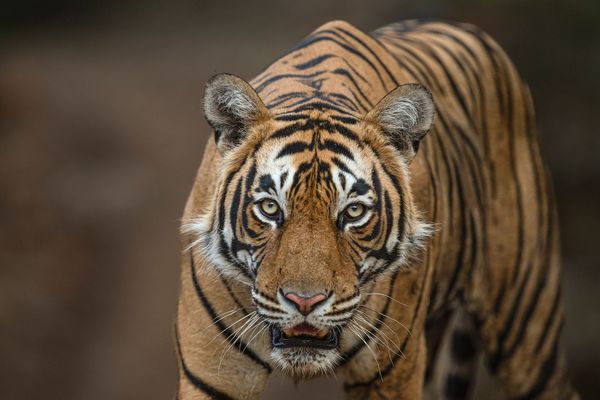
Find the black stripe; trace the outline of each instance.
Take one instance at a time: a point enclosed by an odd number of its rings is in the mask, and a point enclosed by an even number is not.
[[[342,125],[338,124],[332,124],[326,121],[321,124],[323,128],[331,132],[334,131],[340,134],[346,138],[355,142],[358,146],[362,148],[362,143],[358,135],[351,130]]]
[[[527,393],[518,398],[520,400],[532,400],[538,398],[540,394],[542,394],[547,387],[556,368],[558,359],[559,343],[558,337],[556,337],[551,353],[543,364],[535,384],[530,389]]]
[[[372,62],[364,55],[351,46],[341,42],[333,38],[325,36],[313,36],[302,42],[288,52],[283,57],[294,52],[298,50],[303,49],[312,45],[319,42],[331,42],[341,47],[346,50],[350,53],[358,57],[368,64],[373,70],[377,75],[381,83],[385,88],[385,83],[378,70]],[[326,31],[321,31],[320,33]]]
[[[516,154],[517,150],[515,142],[515,117],[514,102],[510,100],[510,105],[508,108],[508,114],[506,119],[508,131],[509,149],[510,171],[516,194],[517,228],[517,254],[515,258],[515,263],[513,268],[512,283],[516,283],[522,267],[523,261],[524,232],[523,221],[524,217],[523,202],[523,196],[520,182],[518,178]],[[512,89],[512,80],[506,82],[508,99],[512,100],[513,96]],[[509,80],[508,73],[506,79]]]
[[[340,170],[350,175],[356,179],[356,177],[354,174],[347,166],[343,161],[336,157],[332,157],[331,160]]]
[[[440,31],[429,28],[424,30],[426,32],[441,36],[450,40],[457,44],[471,56],[475,64],[474,73],[475,80],[480,94],[479,98],[481,110],[481,117],[480,121],[482,130],[482,134],[484,141],[484,146],[486,158],[488,160],[491,150],[490,145],[490,141],[487,118],[485,117],[487,114],[487,102],[486,97],[481,80],[479,71],[483,71],[484,70],[479,57],[473,50],[472,46],[466,44],[462,39],[447,31]],[[490,163],[491,172],[494,176],[494,167]]]
[[[226,195],[229,189],[229,187],[234,177],[247,163],[253,157],[248,157],[237,169],[229,174],[225,180],[222,192],[225,194],[219,201],[218,221],[219,235],[219,242],[218,244],[220,252],[230,264],[236,267],[240,272],[243,275],[251,281],[253,278],[246,268],[243,266],[235,259],[231,255],[230,249],[225,240],[224,233],[223,235],[225,220],[225,211]]]
[[[262,308],[269,311],[280,314],[287,315],[286,313],[277,308],[273,307],[268,304],[264,302],[259,298],[257,297],[253,297],[253,301]]]
[[[516,294],[513,298],[513,302],[503,329],[497,337],[497,348],[495,354],[491,355],[489,359],[490,369],[494,374],[497,371],[501,362],[504,358],[503,354],[507,339],[511,331],[517,316],[517,311],[522,302],[523,295],[531,273],[532,268],[528,268],[518,289]]]
[[[227,291],[236,304],[242,311],[244,314],[248,314],[248,312],[245,307],[239,300],[236,294],[235,294],[226,278],[222,275],[219,275],[221,280],[222,284],[226,287]]]
[[[332,92],[328,92],[325,96],[333,97],[333,98],[337,100],[333,102],[340,105],[346,106],[356,112],[360,111],[359,110],[358,107],[359,107],[357,103],[353,100],[346,96],[340,93]]]
[[[440,142],[440,147],[449,177],[449,188],[448,193],[453,193],[452,186],[452,179],[453,175],[457,180],[459,176],[456,172],[456,168],[451,169],[444,149],[448,147],[443,145],[440,140]],[[473,155],[480,164],[482,162],[480,157],[479,152],[468,136],[461,130],[459,130],[465,141],[469,146]],[[473,184],[476,188],[479,199],[481,199],[480,189],[476,182],[478,180],[474,177],[475,171],[471,168],[465,168],[468,169],[473,179]],[[414,57],[420,60],[420,63],[423,64],[423,61],[418,56],[408,49],[396,43],[391,43],[410,53]],[[442,124],[445,130],[448,131],[448,127],[442,115],[438,115],[439,117],[440,124]],[[455,141],[453,137],[450,137],[454,148],[457,153],[460,147]],[[455,268],[455,279],[457,279],[459,268]],[[454,285],[452,283],[448,288],[447,296],[450,292],[450,291]],[[461,201],[461,204],[464,204],[464,197]],[[459,190],[459,195],[462,195],[462,191]],[[463,256],[459,256],[459,261]],[[465,222],[463,218],[463,227]],[[452,170],[453,174],[449,174]],[[438,142],[440,139],[438,136]]]
[[[256,175],[256,161],[254,160],[247,174],[244,185],[244,191],[242,207],[241,212],[242,223],[242,227],[249,236],[249,237],[255,239],[260,235],[250,227],[248,221],[248,213],[249,207],[254,198],[250,194],[250,193],[254,179]]]
[[[388,50],[389,52],[399,65],[405,70],[411,73],[414,77],[421,76],[420,82],[425,82],[427,87],[431,90],[438,93],[443,96],[447,93],[446,92],[437,79],[430,78],[438,75],[428,68],[427,63],[417,54],[411,49],[403,45],[397,41],[388,40],[383,43],[388,44],[405,53],[402,59],[396,54]],[[410,61],[411,66],[407,65]],[[419,72],[417,75],[415,70]]]
[[[372,61],[368,59],[362,52],[357,49],[345,38],[338,32],[334,30],[323,30],[318,33],[327,33],[331,34],[347,43],[345,44],[338,42],[334,39],[332,40],[341,45],[347,50],[363,59],[371,67],[378,77],[383,87],[387,88],[384,80],[379,70]],[[369,48],[365,46],[368,50],[372,52]],[[391,79],[394,80],[393,76]],[[381,62],[380,60],[377,61]]]
[[[456,179],[457,187],[456,193],[457,193],[459,200],[459,209],[462,210],[460,221],[460,236],[453,231],[453,237],[456,234],[457,239],[460,238],[460,244],[457,256],[456,257],[452,275],[448,283],[446,291],[443,297],[444,301],[449,301],[458,280],[461,275],[460,273],[465,265],[466,263],[465,251],[467,242],[471,236],[467,230],[467,216],[470,215],[468,204],[465,202],[463,185],[457,170],[456,166],[453,162],[452,167],[452,171]]]
[[[363,340],[359,340],[354,346],[343,354],[342,355],[342,359],[338,365],[339,368],[345,365],[350,361],[351,361],[356,354],[365,347],[365,342],[370,342],[372,338],[376,336],[378,330],[380,329],[384,322],[385,317],[384,317],[387,313],[390,305],[394,287],[396,282],[396,278],[398,274],[398,271],[395,271],[391,277],[390,282],[390,286],[387,294],[388,296],[385,304],[380,314],[378,314],[377,319],[374,325],[365,336],[362,337]]]
[[[286,113],[274,116],[273,119],[279,121],[294,121],[303,120],[309,118],[309,116],[305,114],[295,114],[295,115],[288,112],[286,112]]]
[[[191,273],[194,287],[197,295],[205,309],[220,332],[223,337],[234,347],[238,342],[240,351],[251,359],[256,363],[261,366],[268,372],[272,372],[271,366],[260,358],[252,349],[227,326],[220,319],[209,301],[203,292],[197,279],[195,264],[192,251],[190,251]]]
[[[335,57],[334,55],[330,54],[323,54],[300,64],[296,64],[294,67],[299,70],[302,70],[316,66],[320,64],[330,58]]]
[[[267,104],[266,103],[267,108],[271,109],[275,108],[280,105],[289,101],[289,100],[301,98],[301,99],[305,98],[308,94],[301,92],[289,92],[291,93],[286,93],[278,96],[272,100]]]
[[[345,391],[349,391],[361,387],[365,387],[369,386],[381,378],[383,378],[392,371],[400,357],[404,354],[407,345],[412,336],[407,334],[401,346],[401,351],[394,354],[389,364],[380,371],[380,373],[376,373],[371,379],[363,382],[356,382],[351,384],[345,383],[344,388]],[[409,331],[412,332],[414,326],[418,316],[420,315],[420,309],[423,302],[425,292],[424,285],[422,285],[413,315]],[[426,268],[422,276],[428,276],[428,273],[430,265],[428,258],[425,262]],[[396,275],[395,273],[392,279],[396,280]],[[426,258],[428,254],[426,253]]]
[[[366,274],[360,277],[360,282],[365,282],[372,279],[386,270],[390,263],[396,260],[398,255],[398,243],[391,252],[388,252],[386,248],[386,244],[390,237],[394,222],[393,217],[393,211],[391,201],[388,192],[384,190],[384,206],[386,219],[385,222],[386,229],[382,239],[383,247],[377,250],[372,250],[368,252],[366,258],[373,257],[379,260],[383,260],[387,261],[383,265],[376,269],[368,270]],[[404,211],[400,211],[401,215]]]
[[[449,132],[453,130],[457,130],[469,148],[479,164],[480,166],[483,162],[480,153],[472,138],[467,135],[460,127],[453,123],[453,129],[450,130],[447,122],[442,114],[438,114],[437,118],[440,124],[443,125],[444,129]],[[396,43],[391,43],[397,46],[408,52],[419,61],[420,64],[428,70],[427,74],[420,71],[421,79],[427,79],[427,75],[435,75],[433,71],[424,65],[424,61],[410,50],[401,46],[400,44]],[[456,142],[453,136],[449,135],[450,139],[452,142],[457,153],[460,152],[461,147]],[[470,168],[469,171],[471,175],[475,174],[476,169]],[[479,185],[474,184],[478,194],[481,190]],[[442,94],[444,92],[441,87],[440,88]],[[482,198],[480,194],[478,198]],[[443,145],[441,149],[445,148]],[[477,181],[475,178],[474,183]]]
[[[325,104],[333,106],[339,106],[339,104],[334,101],[330,99],[326,98],[324,94],[320,92],[310,92],[312,93],[307,93],[298,100],[289,104],[285,105],[282,109],[291,109],[293,110],[304,104],[317,100]]]
[[[237,234],[237,229],[238,225],[237,220],[237,216],[240,212],[240,209],[242,190],[242,185],[243,181],[242,177],[239,177],[237,184],[234,191],[233,196],[229,210],[229,217],[234,239],[236,238]]]
[[[394,84],[398,87],[399,83],[390,71],[387,66],[380,58],[375,52],[372,48],[372,46],[367,45],[364,41],[355,35],[348,31],[342,28],[337,28],[346,34],[351,37],[362,45],[377,61],[383,68]],[[377,40],[374,41],[379,44]]]
[[[213,387],[191,372],[184,360],[181,348],[178,331],[177,327],[175,328],[176,342],[176,346],[181,366],[183,371],[186,378],[193,386],[212,398],[218,400],[234,400],[234,398],[217,389]]]
[[[511,357],[518,347],[523,345],[523,340],[526,331],[529,326],[530,321],[537,307],[540,302],[540,298],[543,290],[547,288],[547,274],[541,274],[543,275],[538,283],[532,296],[529,296],[529,303],[520,319],[520,325],[515,338],[511,346],[504,352],[503,357],[504,359]]]
[[[377,199],[375,205],[376,214],[378,217],[377,221],[375,225],[368,234],[360,238],[363,241],[370,241],[376,238],[380,234],[382,218],[381,214],[382,210],[382,189],[379,177],[376,169],[374,167],[372,170],[371,178],[373,186],[373,191],[375,192]]]
[[[348,78],[360,95],[367,103],[371,108],[373,105],[369,98],[362,90],[352,75],[346,70],[342,68],[338,68],[330,72],[337,75],[344,76]],[[359,103],[363,109],[367,109],[365,105],[355,96],[354,96]]]
[[[335,141],[328,139],[319,142],[318,149],[322,150],[325,149],[334,152],[334,153],[343,155],[349,159],[354,161],[354,157],[350,149],[344,145]]]
[[[351,111],[320,101],[315,101],[289,110],[290,113],[296,113],[304,111],[311,111],[315,110],[324,111],[334,111],[346,115],[351,116],[355,116]]]
[[[561,295],[560,288],[557,288],[554,301],[550,311],[544,324],[544,327],[536,345],[534,353],[539,353],[550,331],[551,326],[558,316],[558,307],[559,309]]]
[[[276,159],[294,154],[303,152],[309,149],[311,147],[308,143],[300,141],[296,141],[287,144],[280,150],[276,157]]]
[[[346,124],[353,125],[357,124],[360,121],[357,119],[352,117],[340,116],[335,115],[331,115],[330,118],[332,119]]]
[[[424,42],[415,40],[411,38],[404,37],[404,40],[415,45],[419,48],[432,59],[435,61],[442,71],[451,88],[455,98],[458,100],[463,111],[465,118],[471,122],[471,125],[473,125],[472,117],[473,113],[469,108],[466,103],[465,97],[459,88],[459,87],[449,70],[447,65],[442,61],[431,47]]]
[[[314,123],[312,119],[308,119],[305,123],[297,123],[286,126],[277,130],[271,134],[268,138],[268,140],[275,139],[279,139],[288,137],[300,131],[303,131],[311,129],[314,127]],[[302,116],[302,119],[307,118],[306,116]]]
[[[308,74],[282,74],[273,76],[261,83],[255,90],[257,93],[261,93],[264,89],[273,83],[278,81],[282,79],[293,78],[299,78],[303,79],[312,78],[321,75],[328,71],[321,70]]]
[[[506,113],[506,107],[503,94],[501,89],[500,76],[499,72],[500,68],[496,57],[498,53],[492,47],[488,41],[485,34],[477,28],[469,25],[456,25],[465,32],[469,33],[472,37],[476,39],[482,47],[482,51],[486,54],[488,59],[492,64],[494,73],[493,76],[495,84],[494,86],[496,97],[499,99],[498,104],[499,108],[498,111],[503,119]],[[492,197],[496,197],[497,187],[497,183],[494,164],[490,162],[490,176],[492,193]]]

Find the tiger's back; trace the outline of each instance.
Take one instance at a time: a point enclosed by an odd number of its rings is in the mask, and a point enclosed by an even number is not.
[[[400,151],[415,157],[408,165],[406,182],[411,191],[400,197],[397,216],[402,221],[402,214],[413,215],[412,235],[406,237],[408,247],[411,241],[419,242],[420,220],[430,222],[435,231],[420,256],[408,256],[392,268],[393,275],[367,271],[371,294],[364,305],[375,312],[364,316],[374,329],[363,334],[361,340],[341,340],[340,357],[334,364],[346,372],[345,387],[350,398],[418,398],[425,379],[425,367],[432,368],[438,358],[436,341],[426,337],[426,326],[443,330],[443,321],[459,311],[469,322],[469,331],[447,331],[446,335],[465,336],[485,352],[491,372],[500,378],[510,398],[575,398],[566,376],[565,360],[558,341],[563,317],[559,289],[560,260],[555,208],[546,171],[540,153],[531,96],[506,54],[485,34],[470,25],[411,21],[385,26],[370,35],[338,20],[322,26],[296,47],[276,61],[250,83],[270,113],[275,116],[271,135],[289,141],[288,148],[304,138],[305,120],[322,122],[311,124],[311,129],[335,130],[335,134],[346,138],[331,145],[327,150],[343,154],[362,117],[377,106],[386,94],[399,85],[414,82],[427,87],[432,94],[437,112],[433,129],[422,139],[400,144]],[[253,385],[253,391],[219,390],[229,386],[211,372],[204,378],[193,378],[192,368],[202,369],[200,360],[213,357],[203,350],[196,335],[198,324],[212,323],[242,343],[244,332],[227,329],[229,317],[222,314],[236,305],[250,313],[254,303],[244,287],[230,277],[208,278],[211,275],[195,267],[187,251],[183,258],[182,293],[178,313],[178,345],[181,364],[180,394],[238,394],[232,397],[255,398],[262,385]],[[209,201],[217,197],[224,184],[219,171],[223,168],[223,159],[214,142],[209,141],[183,220],[191,221],[219,203]],[[240,365],[258,363],[264,371],[253,371],[251,378],[262,382],[273,366],[269,360],[269,337],[258,335],[242,352],[228,353]],[[470,374],[435,371],[442,376],[440,394],[448,398],[465,398],[471,393]],[[450,348],[455,363],[471,366],[475,354],[457,346]],[[243,155],[228,155],[228,170],[245,171]],[[390,340],[397,345],[393,354],[377,350],[370,361],[372,348]],[[184,364],[182,349],[189,349],[198,361]],[[203,316],[191,318],[200,296]],[[210,254],[204,254],[202,266],[210,266]],[[390,329],[387,318],[401,325]],[[184,235],[184,246],[196,238]],[[408,305],[407,311],[388,298]],[[198,281],[195,274],[208,274]],[[392,332],[399,340],[390,339]]]
[[[438,113],[437,126],[423,142],[423,168],[431,178],[413,181],[420,182],[442,194],[443,200],[431,190],[422,197],[432,214],[442,216],[434,219],[442,228],[439,237],[434,237],[432,246],[439,257],[434,275],[429,308],[430,319],[458,298],[479,328],[478,340],[482,342],[491,371],[509,383],[511,397],[538,398],[549,384],[564,385],[564,361],[558,357],[558,339],[562,321],[560,305],[560,258],[556,211],[546,169],[541,157],[532,100],[529,90],[504,52],[490,37],[473,26],[432,23],[414,25],[410,23],[383,28],[375,34],[404,64],[405,68],[414,72],[416,79],[427,84],[437,100]],[[538,365],[525,373],[513,373],[528,363]]]

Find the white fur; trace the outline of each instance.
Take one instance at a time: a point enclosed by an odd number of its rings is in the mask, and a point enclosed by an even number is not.
[[[296,376],[300,376],[306,378],[321,374],[326,375],[332,373],[341,359],[341,355],[338,350],[322,349],[292,349],[284,349],[274,348],[271,353],[271,357],[274,362],[283,372]]]
[[[416,103],[410,99],[405,97],[392,102],[391,104],[382,111],[379,118],[379,123],[384,130],[389,132],[408,131],[412,131],[417,124],[419,117],[419,111]]]
[[[253,290],[252,295],[253,299],[257,299],[278,311],[265,310],[255,302],[260,316],[268,323],[276,324],[280,329],[287,329],[304,322],[321,329],[332,329],[344,323],[339,320],[345,318],[349,320],[353,315],[354,309],[360,302],[362,295],[358,294],[352,298],[340,303],[335,304],[335,293],[322,303],[316,306],[314,310],[306,316],[300,314],[296,308],[288,303],[280,292],[277,293],[277,304]],[[333,371],[342,356],[337,349],[286,349],[274,348],[271,352],[271,358],[283,371],[296,376],[313,376],[319,374],[327,374]],[[350,308],[347,312],[330,317],[325,314],[336,310]],[[275,318],[270,320],[269,316]],[[333,319],[338,322],[329,321]]]
[[[253,282],[240,272],[239,268],[231,264],[221,253],[219,246],[219,236],[215,228],[211,231],[211,220],[209,215],[205,214],[182,225],[182,233],[188,234],[194,239],[186,249],[186,251],[195,249],[198,250],[198,255],[202,257],[208,265],[213,266],[217,272],[227,277],[235,279],[249,286],[253,285]],[[254,257],[247,252],[237,252],[238,259],[249,263],[250,268],[255,262]]]
[[[224,91],[219,93],[214,100],[220,109],[226,110],[228,114],[232,115],[240,119],[245,120],[250,119],[256,112],[256,105],[248,95],[242,90],[236,87],[231,87],[230,90]]]
[[[218,146],[223,155],[224,151],[231,148],[233,144],[248,133],[248,128],[252,122],[256,120],[264,106],[258,96],[254,94],[252,87],[242,79],[231,75],[223,74],[215,77],[207,84],[204,99],[204,110],[205,116],[210,125],[220,133]]]

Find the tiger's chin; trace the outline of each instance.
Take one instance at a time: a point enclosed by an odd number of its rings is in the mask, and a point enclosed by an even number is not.
[[[296,348],[273,348],[271,354],[273,360],[283,373],[294,379],[307,379],[330,374],[335,368],[341,358],[339,351],[335,349],[323,349],[298,347]]]

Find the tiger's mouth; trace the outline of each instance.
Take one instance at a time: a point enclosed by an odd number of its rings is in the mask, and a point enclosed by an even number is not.
[[[291,328],[283,330],[275,327],[271,329],[273,347],[278,348],[287,348],[306,347],[324,349],[334,349],[338,347],[339,339],[336,330],[327,330],[319,329],[307,323],[302,323]]]

